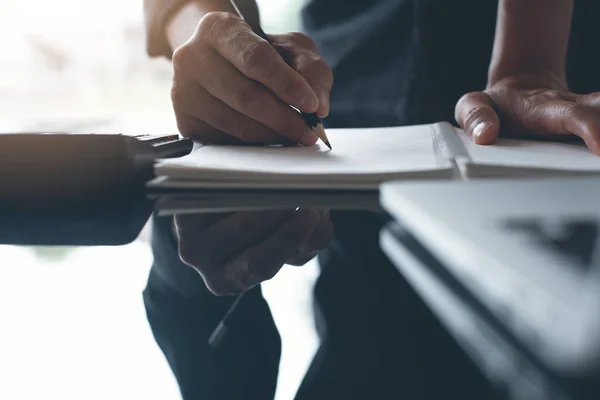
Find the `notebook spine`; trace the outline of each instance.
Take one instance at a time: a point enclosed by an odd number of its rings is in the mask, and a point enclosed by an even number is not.
[[[464,165],[470,160],[470,156],[466,148],[456,133],[455,129],[449,122],[441,122],[432,125],[432,145],[440,166],[452,167],[454,171],[454,179],[461,180],[467,180]]]

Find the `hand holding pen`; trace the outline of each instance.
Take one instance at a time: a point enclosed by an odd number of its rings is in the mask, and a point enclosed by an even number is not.
[[[235,8],[229,7],[230,12],[213,12],[205,15],[192,36],[186,43],[176,49],[173,55],[174,75],[172,91],[172,99],[180,133],[202,142],[249,142],[298,143],[309,146],[316,143],[322,131],[317,117],[325,117],[329,112],[329,95],[333,82],[332,72],[317,51],[313,41],[303,34],[293,33],[267,36],[257,27],[252,27],[236,14]]]

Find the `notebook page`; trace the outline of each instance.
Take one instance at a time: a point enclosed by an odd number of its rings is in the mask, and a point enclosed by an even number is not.
[[[579,171],[600,171],[600,157],[591,152],[583,143],[575,142],[566,143],[510,139],[498,139],[494,145],[484,146],[475,144],[465,132],[457,129],[458,134],[468,151],[471,159],[471,163],[477,165],[493,165],[510,167],[535,168],[554,170]]]
[[[258,179],[304,177],[331,177],[352,179],[373,175],[421,171],[442,170],[447,167],[440,165],[432,147],[431,125],[384,128],[354,129],[331,129],[327,131],[333,150],[320,143],[312,147],[216,146],[204,146],[197,149],[189,155],[182,158],[162,161],[156,168],[157,174],[174,178],[199,179]]]

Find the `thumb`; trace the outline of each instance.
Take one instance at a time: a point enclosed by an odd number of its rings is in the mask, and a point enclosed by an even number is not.
[[[494,109],[494,103],[490,96],[483,92],[472,92],[463,96],[457,103],[455,110],[455,119],[466,132],[472,137],[474,142],[481,145],[492,144],[499,135],[500,129],[500,121],[498,116]]]

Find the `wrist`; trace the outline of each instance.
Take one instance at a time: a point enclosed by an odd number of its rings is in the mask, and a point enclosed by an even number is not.
[[[546,76],[555,81],[566,82],[566,61],[571,19],[573,0],[500,0],[499,4],[494,45],[488,76],[488,83],[492,85],[505,78],[518,75]]]
[[[512,86],[513,81],[517,83],[524,81],[528,82],[531,87],[545,87],[560,90],[566,89],[567,85],[565,73],[552,68],[546,68],[539,66],[524,66],[520,68],[496,68],[492,65],[489,70],[487,88],[489,89],[498,84]]]

